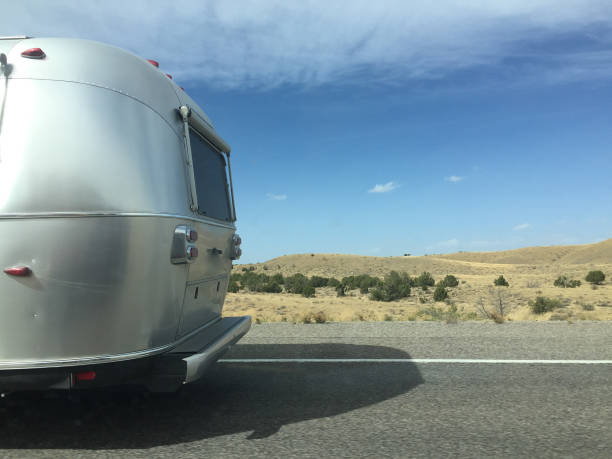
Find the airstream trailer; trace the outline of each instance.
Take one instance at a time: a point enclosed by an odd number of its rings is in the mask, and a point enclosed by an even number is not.
[[[0,39],[0,392],[23,389],[84,388],[137,382],[156,390],[171,390],[199,378],[208,366],[250,329],[250,317],[221,317],[232,262],[242,254],[236,228],[229,146],[216,132],[206,114],[157,64],[112,46],[84,40],[12,37]]]

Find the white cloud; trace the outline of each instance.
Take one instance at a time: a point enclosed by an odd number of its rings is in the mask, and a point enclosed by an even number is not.
[[[459,243],[458,239],[455,238],[444,241],[441,241],[436,244],[437,247],[445,248],[449,248],[456,247]]]
[[[286,200],[287,199],[287,195],[285,194],[277,194],[267,193],[266,197],[267,196],[269,200],[280,201]]]
[[[452,176],[445,177],[444,180],[453,183],[457,183],[465,179],[466,178],[462,176],[450,175]]]
[[[368,193],[386,193],[391,191],[399,187],[399,185],[392,181],[391,181],[384,184],[377,184],[372,188],[368,190]]]
[[[528,223],[524,223],[514,226],[513,229],[515,231],[519,231],[527,229],[531,227],[532,226]]]
[[[332,2],[309,0],[298,2],[245,0],[240,2],[188,0],[150,4],[147,0],[109,0],[101,2],[22,0],[3,4],[0,27],[4,35],[67,36],[99,40],[129,49],[142,56],[159,60],[162,68],[183,83],[190,80],[223,87],[268,88],[286,84],[314,85],[347,81],[361,83],[443,78],[456,72],[472,68],[493,68],[512,62],[503,73],[511,81],[521,78],[558,82],[602,78],[612,75],[612,3],[605,0],[545,0],[535,1],[441,0],[434,2],[427,0],[373,2],[369,0],[339,0]],[[556,48],[553,53],[545,46],[557,37],[569,37],[573,34],[591,46]]]
[[[473,240],[468,243],[470,248],[478,250],[478,249],[483,250],[492,250],[503,245],[502,241],[496,240]]]
[[[459,243],[458,239],[454,238],[451,239],[437,242],[431,245],[426,246],[425,249],[429,251],[438,250],[447,250],[455,248],[459,245]]]

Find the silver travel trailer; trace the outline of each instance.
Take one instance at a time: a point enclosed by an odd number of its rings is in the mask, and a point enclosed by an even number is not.
[[[115,47],[85,40],[9,37],[0,41],[0,392],[24,389],[99,387],[127,383],[142,383],[154,390],[173,390],[200,377],[208,365],[249,330],[250,317],[221,318],[232,262],[242,254],[236,228],[229,145],[217,134],[206,114],[157,64]]]

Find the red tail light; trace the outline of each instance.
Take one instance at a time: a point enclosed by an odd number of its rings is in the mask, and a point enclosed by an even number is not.
[[[187,233],[187,239],[189,242],[193,242],[197,241],[198,237],[198,235],[197,231],[193,230],[189,230]]]
[[[94,371],[83,371],[85,372],[80,372],[75,375],[77,381],[91,381],[95,379],[96,377],[96,372]]]
[[[23,277],[29,276],[31,273],[31,269],[28,267],[22,266],[24,267],[13,267],[4,269],[4,273],[5,273],[9,275]]]
[[[158,68],[159,68],[159,62],[155,60],[149,59],[147,59],[148,62],[154,66]]]
[[[47,56],[46,55],[40,48],[31,48],[22,52],[21,55],[23,57],[33,59],[43,59]]]
[[[198,249],[195,247],[190,247],[187,249],[187,253],[190,258],[196,258],[198,255]]]

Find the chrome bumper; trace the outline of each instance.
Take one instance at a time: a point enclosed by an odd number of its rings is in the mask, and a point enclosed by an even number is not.
[[[203,349],[189,356],[182,359],[186,365],[186,371],[184,384],[197,380],[201,377],[209,365],[215,362],[226,351],[249,331],[251,324],[251,319],[249,315],[244,317],[240,317],[225,330]],[[221,324],[228,319],[224,319],[219,323]]]
[[[251,317],[225,317],[190,334],[169,352],[150,357],[116,361],[76,366],[74,361],[69,365],[56,368],[31,368],[23,370],[5,370],[0,365],[0,393],[23,390],[90,388],[124,384],[137,384],[144,385],[154,392],[167,392],[177,390],[181,385],[195,381],[202,376],[208,367],[218,359],[234,344],[247,333],[251,325]],[[95,380],[80,382],[75,386],[74,374],[83,371],[91,371],[96,373]]]

